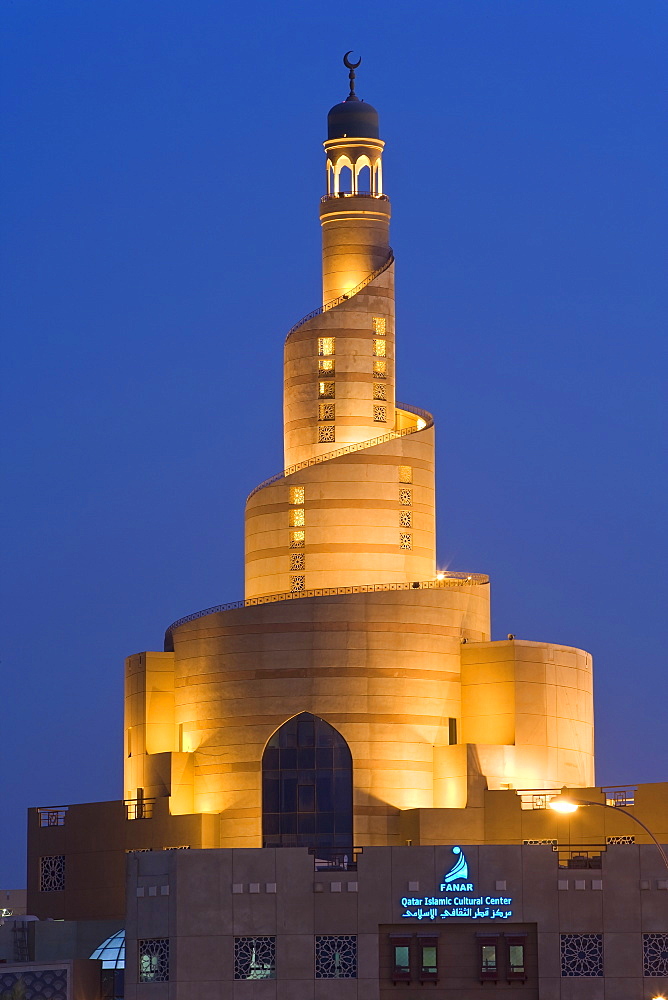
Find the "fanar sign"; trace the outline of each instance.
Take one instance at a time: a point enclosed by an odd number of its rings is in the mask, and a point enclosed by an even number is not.
[[[422,920],[443,920],[451,918],[464,918],[490,920],[500,919],[506,920],[512,917],[512,897],[481,895],[477,893],[474,882],[469,879],[468,864],[464,853],[459,846],[453,846],[452,851],[455,856],[455,861],[451,869],[442,878],[438,895],[418,897],[402,897],[401,904],[404,909],[402,918]]]

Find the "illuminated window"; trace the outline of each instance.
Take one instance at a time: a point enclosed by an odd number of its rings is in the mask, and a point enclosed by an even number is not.
[[[335,338],[331,337],[322,337],[318,339],[318,356],[333,356],[335,353]]]
[[[55,856],[45,856],[40,858],[40,892],[46,892],[61,891],[65,889],[65,855],[57,855]]]
[[[386,336],[386,319],[383,317],[373,317],[372,320],[373,332],[378,336]]]
[[[318,384],[318,393],[320,398],[335,398],[335,382],[321,381]]]
[[[335,420],[335,403],[326,403],[324,404],[319,404],[318,419],[322,421],[331,421]]]
[[[373,385],[373,400],[386,400],[387,397],[386,392],[386,384],[378,382]]]
[[[506,935],[505,940],[507,951],[507,978],[510,979],[522,980],[526,979],[525,956],[525,939],[524,935]]]
[[[400,548],[404,550],[408,550],[412,549],[412,537],[410,533],[400,533]]]
[[[291,555],[290,560],[290,570],[295,571],[304,570],[305,566],[305,557],[304,553],[296,553]]]
[[[390,940],[392,952],[392,979],[394,982],[401,981],[408,981],[411,977],[411,938],[408,936],[390,935]]]
[[[315,979],[357,978],[357,935],[315,935]]]
[[[409,489],[401,489],[399,492],[399,499],[401,504],[405,506],[410,506],[412,503],[412,491]]]
[[[321,375],[333,375],[335,372],[335,363],[334,359],[328,358],[320,358],[318,364],[318,373]]]
[[[386,422],[386,407],[378,405],[373,407],[373,414],[374,422]]]
[[[291,592],[300,592],[305,590],[305,575],[295,575],[291,577]]]
[[[234,941],[235,954],[234,980],[263,980],[276,978],[276,938],[272,936],[262,937],[236,937]]]
[[[480,970],[479,974],[481,979],[496,980],[498,977],[498,962],[497,958],[498,936],[482,936],[478,938]]]
[[[289,500],[290,504],[299,505],[303,504],[305,499],[305,488],[302,486],[297,486],[289,488]]]
[[[429,980],[433,981],[438,978],[438,959],[437,952],[438,938],[435,936],[426,936],[419,935],[418,940],[420,951],[420,980],[425,981]]]
[[[403,465],[399,467],[399,482],[403,484],[411,484],[413,481],[413,476],[412,467]]]
[[[296,508],[289,511],[289,522],[291,527],[302,527],[305,523],[305,515],[304,508]]]
[[[373,339],[373,352],[374,356],[384,358],[386,355],[386,344],[385,340],[379,339]]]
[[[302,529],[297,531],[292,531],[290,534],[290,548],[303,548],[305,544],[305,533]]]
[[[169,982],[169,940],[165,938],[157,939],[139,939],[138,946],[139,981],[143,983],[150,982]]]
[[[412,527],[412,511],[400,511],[400,526],[405,527]]]
[[[318,426],[318,443],[330,443],[335,441],[335,427],[331,425]]]
[[[382,379],[386,378],[387,371],[386,370],[386,362],[381,360],[373,362],[373,377],[377,379]]]

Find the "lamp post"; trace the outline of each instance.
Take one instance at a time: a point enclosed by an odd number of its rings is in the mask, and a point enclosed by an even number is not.
[[[563,795],[554,799],[549,803],[549,807],[558,812],[565,814],[573,813],[582,806],[599,806],[605,808],[612,809],[618,813],[622,813],[630,818],[640,826],[652,840],[659,852],[666,869],[668,869],[668,857],[663,847],[649,828],[644,823],[631,813],[621,807],[616,806],[612,806],[607,803],[587,800],[577,800],[568,798]]]

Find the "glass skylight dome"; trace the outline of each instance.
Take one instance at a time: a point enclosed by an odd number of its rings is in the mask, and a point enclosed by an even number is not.
[[[124,969],[125,965],[125,930],[121,929],[106,939],[90,956],[91,959],[102,960],[102,969],[110,969],[117,970]]]

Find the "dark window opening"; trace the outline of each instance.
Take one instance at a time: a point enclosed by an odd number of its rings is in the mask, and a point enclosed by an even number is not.
[[[457,745],[457,718],[449,718],[449,745]]]
[[[325,721],[306,712],[289,720],[272,735],[264,751],[262,762],[263,790],[263,847],[307,847],[315,850],[317,859],[329,860],[335,856],[352,861],[353,829],[352,788],[352,757],[347,744],[341,735]]]

